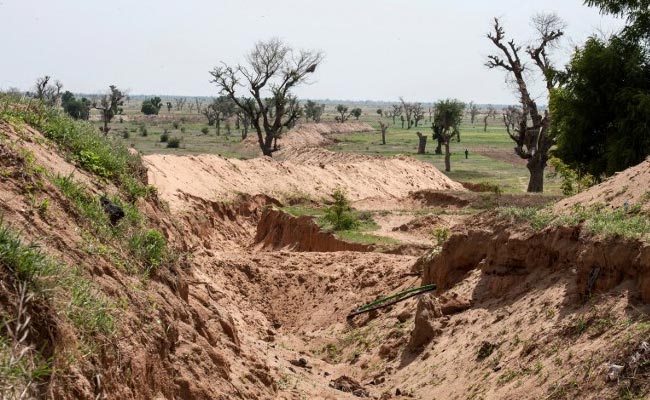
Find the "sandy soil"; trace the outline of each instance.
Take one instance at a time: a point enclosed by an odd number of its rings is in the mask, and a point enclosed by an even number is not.
[[[554,210],[557,211],[567,210],[576,205],[580,205],[585,206],[599,203],[614,208],[623,207],[626,202],[629,206],[639,204],[645,210],[650,210],[650,163],[649,158],[638,165],[616,174],[600,184],[574,196],[558,202]]]
[[[110,251],[94,249],[82,235],[84,223],[51,184],[37,195],[52,202],[47,220],[31,209],[14,151],[0,140],[1,166],[11,172],[0,183],[0,204],[5,220],[70,264],[82,266],[105,295],[120,301],[119,330],[102,357],[78,360],[67,376],[56,375],[54,398],[221,399],[347,399],[359,398],[331,387],[332,381],[346,375],[373,398],[464,399],[621,399],[621,390],[640,387],[640,398],[647,397],[650,354],[640,354],[644,363],[619,381],[606,381],[608,363],[629,364],[630,357],[650,335],[647,325],[650,294],[650,249],[646,244],[622,240],[598,241],[572,228],[553,227],[541,233],[489,213],[459,219],[448,215],[377,214],[382,232],[408,242],[426,244],[434,248],[422,257],[355,251],[338,251],[335,245],[327,252],[275,250],[255,245],[262,214],[289,193],[319,199],[341,185],[358,205],[402,204],[407,211],[420,210],[425,203],[454,208],[470,207],[473,200],[457,194],[468,192],[428,164],[400,156],[387,159],[335,154],[316,148],[299,149],[283,159],[228,160],[217,156],[148,156],[149,180],[170,205],[171,213],[154,199],[137,204],[182,256],[182,267],[170,271],[163,267],[147,282],[114,265]],[[604,200],[613,205],[642,199],[648,182],[647,162],[575,198],[557,204],[565,208],[572,202]],[[35,131],[27,141],[14,131],[1,126],[13,145],[33,149],[36,161],[48,170],[80,173],[98,192],[116,189],[83,174],[52,148],[37,148],[44,139]],[[390,294],[433,282],[439,290],[353,319],[345,318],[354,308]],[[433,246],[430,231],[441,227],[450,228],[451,236],[443,246]],[[584,291],[595,267],[601,272],[587,297]],[[67,326],[56,346],[75,344]],[[285,226],[289,237],[300,241],[300,226]],[[74,360],[63,346],[58,362]],[[101,370],[102,388],[95,382]]]
[[[289,196],[301,196],[317,199],[327,196],[338,187],[343,187],[352,201],[379,197],[387,199],[406,197],[410,191],[425,189],[445,189],[463,191],[462,185],[452,181],[430,164],[407,157],[378,158],[351,156],[351,160],[323,149],[313,148],[302,150],[298,157],[308,158],[309,162],[293,161],[277,161],[268,157],[249,160],[226,159],[215,155],[182,156],[164,155],[150,155],[143,158],[149,169],[149,181],[158,188],[160,195],[175,209],[183,206],[182,195],[187,194],[210,200],[223,200],[231,197],[233,193],[265,194],[278,198]]]

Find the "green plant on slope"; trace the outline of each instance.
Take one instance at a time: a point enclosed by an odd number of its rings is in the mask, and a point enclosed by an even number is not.
[[[335,231],[350,230],[359,227],[359,221],[351,210],[350,203],[343,189],[337,187],[332,194],[334,201],[332,205],[325,210],[325,213],[322,218],[324,222],[330,224]]]

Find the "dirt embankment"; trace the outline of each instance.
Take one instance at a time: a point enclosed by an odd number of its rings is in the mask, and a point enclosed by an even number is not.
[[[625,384],[632,393],[648,393],[647,385],[635,377],[626,360],[649,338],[645,324],[650,301],[650,247],[647,243],[619,238],[602,238],[583,232],[580,227],[551,227],[536,232],[524,223],[490,213],[473,220],[464,228],[457,228],[443,246],[418,259],[411,271],[422,271],[422,284],[436,283],[438,290],[436,296],[427,295],[420,297],[407,349],[426,358],[433,357],[437,364],[436,375],[448,386],[444,389],[434,388],[432,395],[457,393],[466,390],[486,398],[583,398],[617,398],[622,387],[607,381],[606,374],[611,363],[616,362],[626,366]],[[596,367],[586,372],[577,372],[578,367],[587,363]],[[461,378],[450,383],[449,378],[459,374]],[[405,378],[415,384],[417,380]]]
[[[257,227],[257,231],[254,241],[261,249],[270,250],[278,250],[282,249],[303,252],[326,252],[347,251],[368,252],[374,250],[374,246],[346,242],[336,238],[334,234],[322,231],[310,216],[295,217],[280,210],[268,209],[262,214]]]
[[[331,193],[338,187],[342,187],[353,201],[371,198],[392,199],[406,197],[411,191],[425,189],[452,190],[465,191],[461,185],[451,180],[430,164],[402,156],[383,158],[334,156],[332,152],[321,149],[309,149],[299,153],[310,162],[279,161],[267,157],[248,160],[227,159],[214,155],[182,156],[164,155],[151,155],[144,157],[149,173],[149,182],[157,187],[162,198],[168,202],[173,210],[185,208],[184,196],[188,195],[214,201],[226,200],[232,198],[233,193],[246,193],[252,195],[261,193],[278,198],[298,195],[318,199]]]
[[[491,218],[482,216],[480,223],[450,237],[440,252],[430,262],[422,261],[413,267],[423,272],[423,284],[436,283],[440,291],[447,290],[462,280],[470,270],[479,269],[485,277],[490,296],[497,298],[508,294],[510,288],[524,276],[545,269],[550,272],[572,270],[579,290],[571,294],[581,297],[597,292],[606,292],[629,280],[642,302],[650,303],[650,245],[639,241],[620,238],[600,238],[582,232],[580,226],[570,227],[550,227],[538,232],[526,227],[516,228],[516,221],[508,221],[492,214]]]
[[[328,122],[316,123],[302,123],[282,134],[281,138],[278,140],[279,150],[281,154],[286,154],[303,148],[312,147],[322,147],[335,142],[327,135],[344,133],[365,132],[370,132],[375,130],[372,126],[365,122],[351,121],[343,123]],[[243,141],[242,146],[259,149],[258,137],[255,132],[249,132],[248,137]]]
[[[559,212],[565,211],[577,205],[582,206],[586,206],[598,204],[604,204],[611,208],[618,208],[623,207],[626,203],[631,206],[636,204],[641,205],[643,210],[650,211],[650,159],[647,159],[639,164],[624,171],[617,173],[600,184],[574,196],[558,202],[554,208],[554,211]]]

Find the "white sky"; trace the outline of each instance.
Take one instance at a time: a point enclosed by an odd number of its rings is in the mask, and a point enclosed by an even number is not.
[[[276,36],[295,47],[323,50],[327,57],[317,71],[312,84],[296,91],[303,98],[395,101],[400,96],[413,101],[430,101],[450,97],[481,103],[514,104],[515,97],[505,84],[503,72],[486,70],[484,58],[494,50],[484,35],[491,29],[491,17],[501,16],[508,35],[524,42],[533,36],[529,17],[538,12],[556,11],[568,24],[567,34],[558,59],[564,63],[573,45],[580,44],[593,32],[613,33],[623,22],[599,15],[597,9],[584,7],[581,0],[427,0],[156,0],[101,0],[0,0],[0,88],[30,88],[38,76],[48,74],[62,81],[68,91],[89,93],[102,92],[112,83],[134,94],[217,95],[208,73],[220,61],[239,62],[256,41]]]

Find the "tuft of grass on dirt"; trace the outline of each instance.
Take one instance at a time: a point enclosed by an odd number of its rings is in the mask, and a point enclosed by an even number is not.
[[[73,269],[54,260],[33,243],[25,243],[20,236],[0,219],[0,259],[1,273],[10,275],[4,280],[8,285],[2,289],[7,292],[12,285],[15,289],[16,307],[12,315],[3,315],[0,333],[0,397],[5,398],[13,398],[15,394],[25,393],[16,398],[35,393],[36,387],[52,373],[51,359],[44,357],[41,352],[46,343],[29,343],[28,335],[33,320],[50,321],[51,317],[50,313],[60,315],[76,328],[81,340],[90,348],[94,348],[99,336],[110,337],[114,332],[115,322],[112,303],[98,292],[91,281],[77,273]],[[37,316],[37,312],[45,312],[49,315]]]
[[[607,237],[614,237],[618,236],[630,239],[650,239],[650,218],[641,209],[640,205],[631,205],[611,210],[603,205],[594,205],[589,207],[581,206],[574,207],[567,213],[559,213],[555,214],[549,209],[543,209],[531,207],[503,207],[498,209],[499,214],[504,217],[528,222],[533,229],[541,230],[549,226],[569,226],[582,225],[586,232]]]

